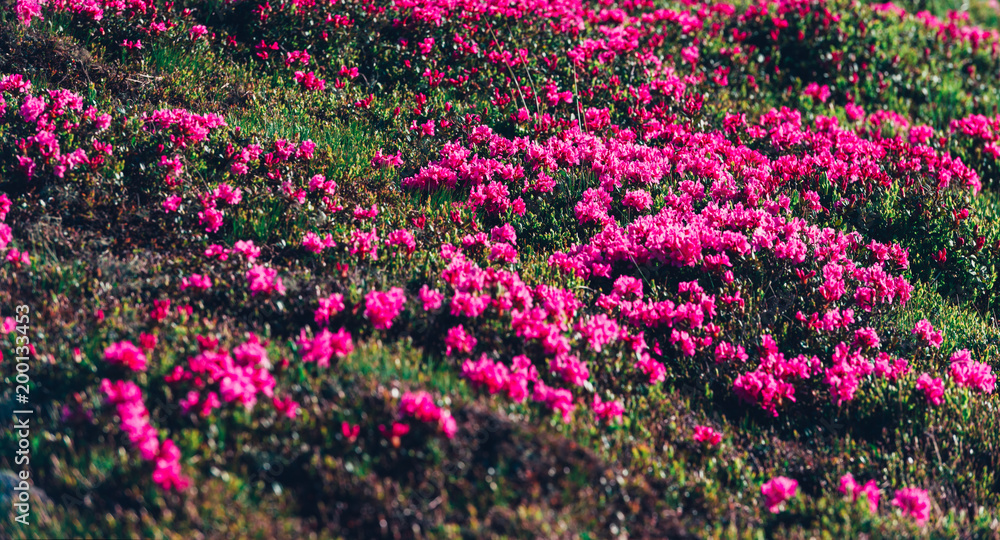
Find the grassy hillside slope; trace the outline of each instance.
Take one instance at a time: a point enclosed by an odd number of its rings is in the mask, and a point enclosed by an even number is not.
[[[0,429],[0,467],[5,505],[0,537],[313,538],[940,537],[1000,535],[1000,425],[994,368],[998,365],[1000,293],[1000,44],[996,5],[905,5],[809,0],[763,2],[352,0],[0,0],[0,411],[32,410],[30,430]],[[30,512],[19,523],[17,474],[30,474]]]

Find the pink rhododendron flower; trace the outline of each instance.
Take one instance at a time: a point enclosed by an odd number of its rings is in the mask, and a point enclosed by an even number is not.
[[[487,390],[491,395],[507,389],[510,382],[510,371],[504,364],[490,360],[484,353],[477,362],[470,359],[466,359],[462,366],[462,375],[471,381],[474,387],[478,387],[485,386]]]
[[[228,184],[223,183],[217,186],[211,193],[212,198],[222,201],[230,205],[238,205],[242,200],[242,190],[239,188],[234,188]]]
[[[848,103],[845,107],[845,111],[847,115],[849,120],[856,121],[863,118],[865,114],[863,108],[859,106],[852,103]]]
[[[147,362],[146,357],[139,348],[129,341],[120,341],[109,346],[105,349],[104,354],[105,360],[113,364],[122,365],[134,371],[145,371]]]
[[[992,367],[987,364],[973,361],[968,350],[962,349],[952,355],[949,373],[953,381],[960,387],[972,388],[984,393],[992,393],[996,385],[996,376],[992,371]]]
[[[708,426],[697,425],[694,427],[693,440],[713,446],[719,444],[722,439],[722,433],[719,432]]]
[[[311,57],[307,51],[296,50],[286,53],[285,65],[289,66],[297,61],[303,65],[307,65],[310,61]]]
[[[15,10],[18,20],[26,27],[31,25],[32,19],[36,18],[40,20],[45,20],[41,13],[41,8],[44,3],[40,0],[18,0],[15,4]]]
[[[203,25],[196,25],[191,27],[189,31],[189,35],[192,40],[195,40],[204,35],[207,34],[207,28]]]
[[[246,274],[246,278],[249,283],[252,297],[259,293],[267,295],[274,293],[281,295],[285,295],[285,289],[281,278],[277,276],[277,270],[259,265],[254,265]]]
[[[666,367],[660,362],[654,359],[648,354],[643,353],[636,362],[634,367],[648,377],[648,383],[652,385],[657,384],[665,380],[666,374]]]
[[[513,226],[508,223],[501,226],[493,227],[490,233],[490,239],[494,242],[505,242],[512,245],[516,245],[517,236]]]
[[[855,330],[855,336],[852,348],[873,349],[877,349],[880,345],[880,339],[874,328],[868,327]]]
[[[20,251],[15,248],[11,248],[6,255],[5,260],[10,263],[19,268],[22,266],[30,266],[30,259],[28,251]]]
[[[610,421],[620,421],[624,413],[624,407],[619,400],[603,401],[599,395],[595,394],[592,403],[592,409],[596,417],[601,420]]]
[[[332,235],[328,234],[321,238],[314,232],[310,231],[305,234],[302,241],[302,244],[304,248],[313,253],[320,253],[326,248],[334,247],[336,244],[332,237]]]
[[[569,390],[549,387],[540,381],[537,381],[532,396],[533,401],[541,402],[554,411],[561,413],[564,422],[569,422],[570,417],[575,407],[572,394]]]
[[[576,328],[587,341],[590,348],[597,352],[601,352],[604,347],[619,340],[623,329],[612,319],[603,314],[597,314],[585,323],[581,322],[577,324]]]
[[[457,422],[449,412],[445,411],[442,415],[440,422],[440,429],[447,439],[453,439],[458,430]]]
[[[181,279],[181,291],[185,290],[189,288],[194,288],[202,290],[207,290],[212,286],[212,282],[209,277],[198,274],[192,274],[192,275]]]
[[[353,425],[348,422],[344,421],[341,426],[342,435],[350,442],[354,442],[357,438],[360,433],[360,425]]]
[[[325,88],[326,81],[317,77],[313,71],[306,73],[302,71],[296,71],[294,74],[294,80],[307,90],[312,91],[323,91]]]
[[[300,405],[289,397],[280,400],[277,396],[271,399],[273,404],[278,412],[283,414],[288,418],[292,419],[296,417],[299,406]]]
[[[365,310],[364,314],[372,323],[376,329],[390,329],[394,319],[399,315],[406,301],[406,295],[404,289],[397,287],[392,287],[389,291],[385,292],[375,291],[370,291],[365,298]]]
[[[357,207],[353,210],[353,216],[355,220],[361,221],[365,221],[372,218],[376,217],[379,213],[377,205],[373,205],[369,208]]]
[[[343,295],[339,293],[334,293],[327,297],[319,299],[319,305],[314,314],[314,319],[317,324],[324,325],[328,323],[331,317],[344,310],[345,306],[343,299]]]
[[[918,523],[926,522],[929,518],[930,514],[930,501],[927,491],[917,488],[905,488],[896,491],[895,496],[893,501],[893,505],[899,508],[906,515],[912,518]]]
[[[797,481],[783,476],[779,476],[762,485],[761,492],[765,499],[765,503],[769,511],[773,513],[778,513],[781,509],[782,504],[789,499],[795,496],[798,485]]]
[[[877,376],[886,378],[891,381],[895,381],[911,372],[907,359],[898,358],[894,359],[887,353],[881,351],[874,361],[874,372]]]
[[[734,360],[738,360],[741,362],[746,362],[749,357],[742,345],[733,345],[727,342],[723,341],[716,346],[715,353],[715,362],[719,364]]]
[[[11,208],[12,203],[8,196],[4,193],[0,193],[0,222],[5,220]],[[0,110],[0,116],[2,116],[2,110]]]
[[[699,58],[699,50],[697,46],[690,46],[681,49],[681,56],[684,61],[690,64],[696,64]]]
[[[211,244],[206,249],[204,253],[204,257],[217,257],[221,261],[227,261],[230,251],[219,245],[215,244]]]
[[[223,213],[214,208],[207,208],[198,213],[199,220],[199,224],[205,226],[205,232],[216,232],[223,225]]]
[[[778,417],[777,407],[786,401],[795,401],[794,393],[795,387],[791,384],[786,382],[772,374],[758,368],[757,370],[739,375],[733,384],[734,391],[740,398],[750,403],[756,403],[766,410]]]
[[[943,337],[941,332],[935,330],[931,324],[927,319],[921,319],[915,326],[912,332],[915,335],[923,342],[925,346],[929,346],[935,348],[939,348],[943,342]]]
[[[396,154],[384,154],[382,149],[378,149],[371,160],[372,168],[379,169],[386,167],[398,167],[404,164],[401,152],[397,152]]]
[[[162,208],[167,212],[173,212],[177,211],[182,201],[181,196],[173,195],[168,197],[164,200],[162,204]]]
[[[240,253],[247,257],[249,262],[253,262],[260,254],[260,249],[254,245],[253,241],[248,241],[240,240],[235,243],[232,251],[235,252]]]
[[[3,223],[0,223],[0,250],[5,249],[13,240],[13,236],[12,229],[7,225]]]
[[[645,211],[652,206],[653,201],[651,196],[646,190],[629,190],[625,195],[622,201],[623,205],[634,209],[641,212]]]
[[[941,405],[944,401],[944,384],[942,378],[934,378],[930,375],[926,373],[922,373],[919,377],[915,385],[916,389],[923,391],[926,401],[936,406]]]
[[[180,451],[172,441],[168,439],[162,443],[159,453],[155,459],[155,468],[151,478],[164,490],[175,489],[178,491],[184,491],[191,485],[191,481],[181,473],[180,460]]]
[[[386,245],[391,246],[402,246],[408,255],[413,253],[416,249],[416,243],[412,233],[405,229],[399,229],[390,233],[386,238]]]
[[[590,375],[589,370],[585,362],[581,361],[576,355],[565,353],[559,353],[553,360],[551,360],[549,366],[552,372],[561,376],[564,381],[575,386],[583,386],[586,382]]]
[[[463,354],[470,354],[478,342],[475,337],[467,333],[465,329],[462,325],[458,325],[449,329],[445,338],[446,351],[446,355],[450,356],[454,353]]]
[[[406,424],[398,422],[393,422],[389,428],[386,428],[385,425],[379,425],[378,429],[385,437],[391,441],[394,447],[398,447],[401,443],[401,438],[410,432],[410,426]]]
[[[874,480],[870,480],[863,485],[858,485],[851,474],[845,474],[840,480],[840,486],[839,490],[841,494],[852,498],[855,503],[859,498],[863,498],[867,501],[871,513],[876,513],[880,496],[880,491]]]
[[[512,263],[516,261],[518,256],[517,249],[510,245],[504,242],[502,242],[493,244],[490,248],[489,261],[498,261],[502,263]]]
[[[168,316],[171,302],[168,298],[163,300],[154,300],[154,306],[150,315],[153,320],[157,322],[161,322]]]
[[[378,257],[377,244],[379,240],[377,232],[374,228],[369,232],[365,232],[355,229],[351,234],[351,243],[349,251],[352,255],[357,254],[362,257],[366,256],[375,261]]]
[[[423,305],[424,311],[429,311],[439,309],[443,303],[444,295],[435,289],[431,289],[428,285],[424,284],[421,288],[418,295]]]
[[[444,435],[449,438],[453,437],[457,431],[457,424],[449,411],[443,409],[437,406],[430,394],[424,391],[411,392],[407,391],[401,398],[399,408],[400,414],[404,417],[410,417],[425,423],[436,423]]]
[[[803,95],[811,97],[822,103],[826,102],[830,95],[830,90],[828,85],[824,85],[820,86],[818,83],[812,82],[807,85],[803,92]]]
[[[135,383],[123,381],[112,382],[104,378],[100,384],[100,389],[105,395],[108,403],[114,405],[121,421],[122,430],[128,435],[130,441],[139,451],[143,460],[156,462],[152,478],[162,489],[174,489],[183,492],[190,484],[190,480],[181,473],[180,452],[169,438],[161,443],[157,431],[149,424],[149,414],[142,400],[141,390]]]
[[[301,349],[303,362],[316,362],[319,367],[328,367],[332,357],[343,358],[352,352],[354,348],[350,334],[343,327],[335,334],[324,328],[321,332],[312,339],[307,338],[306,328],[300,330],[300,336],[297,343]]]

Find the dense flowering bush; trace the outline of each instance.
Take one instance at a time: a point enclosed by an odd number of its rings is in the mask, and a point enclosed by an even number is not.
[[[60,516],[109,514],[129,527],[178,524],[181,535],[233,519],[227,505],[290,500],[259,536],[409,536],[683,536],[686,528],[709,537],[758,526],[778,537],[824,526],[824,534],[900,536],[926,525],[936,535],[995,534],[997,491],[989,472],[1000,465],[994,426],[996,333],[977,332],[953,313],[960,299],[969,321],[997,310],[1000,230],[991,220],[1000,136],[999,98],[1000,34],[955,14],[910,13],[898,6],[829,0],[770,0],[756,3],[550,2],[291,0],[213,2],[13,0],[0,40],[43,46],[57,35],[90,48],[67,65],[93,63],[96,81],[62,82],[21,53],[0,82],[0,305],[32,304],[32,329],[0,310],[0,344],[30,357],[45,431],[31,446]],[[47,525],[53,536],[100,535],[101,523]],[[849,461],[867,465],[863,485],[842,468]],[[879,506],[883,488],[894,489],[893,510]],[[984,508],[976,516],[951,509]]]

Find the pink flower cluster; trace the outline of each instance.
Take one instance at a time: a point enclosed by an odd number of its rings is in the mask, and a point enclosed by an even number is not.
[[[310,339],[304,327],[300,332],[297,343],[301,351],[303,362],[315,362],[320,367],[328,367],[333,356],[342,359],[354,351],[354,347],[350,333],[343,328],[334,333],[325,328],[318,333],[314,338]]]
[[[470,354],[476,346],[477,342],[476,338],[467,332],[463,326],[459,325],[449,329],[445,337],[446,355],[450,356],[454,353],[463,354]]]
[[[386,238],[385,242],[387,246],[401,246],[405,251],[407,255],[412,255],[416,250],[416,242],[412,233],[405,229],[399,229],[390,233]]]
[[[550,387],[546,385],[541,381],[536,381],[532,395],[533,400],[542,403],[550,409],[557,412],[561,413],[564,421],[568,422],[575,407],[573,395],[570,390]]]
[[[392,327],[393,321],[399,314],[402,310],[406,301],[406,293],[401,287],[393,287],[388,291],[384,292],[378,291],[370,291],[365,298],[365,309],[364,314],[372,323],[376,329],[388,329]]]
[[[296,71],[294,74],[295,81],[301,85],[305,89],[311,91],[321,91],[325,90],[326,82],[324,79],[317,77],[313,71],[306,72],[300,71]]]
[[[462,375],[468,379],[476,387],[485,387],[491,395],[501,392],[506,392],[509,398],[518,403],[523,402],[529,394],[528,385],[539,380],[537,370],[528,358],[522,355],[515,357],[512,361],[512,365],[509,369],[505,364],[491,360],[484,353],[477,362],[467,358],[462,366]]]
[[[147,130],[160,134],[166,134],[169,141],[174,149],[182,149],[192,144],[205,141],[213,130],[226,126],[225,120],[219,115],[211,113],[203,115],[192,113],[184,109],[177,108],[173,109],[165,109],[143,114],[142,119]]]
[[[197,407],[201,416],[207,416],[223,403],[237,402],[249,411],[256,403],[260,394],[273,399],[276,382],[270,371],[271,365],[265,346],[256,335],[251,335],[248,340],[229,351],[220,347],[218,339],[197,336],[200,349],[199,354],[189,357],[185,365],[178,365],[163,379],[170,384],[187,383],[193,387],[181,401],[182,411],[187,412]]]
[[[706,445],[713,446],[718,445],[722,439],[722,433],[719,432],[708,426],[696,425],[694,428],[692,437],[694,441],[706,444]]]
[[[940,331],[936,331],[927,319],[922,319],[917,323],[912,331],[912,334],[917,336],[925,346],[936,348],[940,348],[943,342],[943,336]]]
[[[595,394],[592,403],[592,407],[595,417],[601,420],[608,421],[619,421],[623,418],[624,412],[624,406],[619,400],[603,401],[599,395]]]
[[[130,341],[121,341],[106,347],[104,354],[105,360],[112,364],[124,366],[133,371],[145,371],[147,366],[147,359],[144,353]]]
[[[14,266],[14,268],[19,269],[23,266],[28,267],[30,264],[30,257],[28,251],[21,251],[16,248],[10,248],[7,252],[3,260]],[[0,223],[0,243],[5,241],[9,243],[10,241],[10,237],[4,238],[4,225]]]
[[[319,298],[319,305],[314,314],[314,321],[320,325],[325,325],[329,323],[329,319],[345,309],[344,298],[341,293],[336,293],[324,298]]]
[[[101,133],[111,124],[111,116],[100,113],[93,107],[84,108],[82,96],[64,89],[48,90],[44,94],[32,95],[30,82],[18,73],[0,78],[0,119],[11,128],[26,132],[26,136],[19,138],[16,147],[16,166],[28,181],[45,181],[52,178],[69,179],[75,170],[85,175],[90,171],[99,168],[114,151],[113,146],[100,140]],[[16,107],[18,100],[17,114],[5,114],[8,104]],[[5,99],[15,100],[9,103]]]
[[[247,271],[246,276],[252,296],[259,294],[268,295],[276,294],[281,295],[285,295],[285,288],[281,278],[277,276],[277,270],[272,268],[261,265],[254,265]]]
[[[767,482],[761,486],[761,493],[764,497],[766,506],[770,512],[776,513],[780,512],[783,503],[796,495],[798,485],[797,481],[783,476],[779,476]]]
[[[955,384],[961,387],[971,388],[987,394],[992,393],[996,386],[996,376],[992,371],[992,367],[987,364],[973,361],[968,350],[963,349],[952,354],[949,372],[951,377]]]
[[[133,444],[139,449],[141,457],[147,461],[153,461],[155,467],[152,476],[155,483],[165,490],[174,489],[184,492],[190,485],[190,480],[181,473],[180,452],[172,440],[166,439],[161,443],[157,431],[149,424],[149,414],[142,400],[141,390],[135,383],[127,381],[117,381],[113,383],[107,379],[102,379],[100,386],[101,391],[105,394],[107,403],[114,405],[121,421],[121,426]]]
[[[791,381],[795,379],[807,379],[822,369],[818,358],[801,355],[792,359],[786,359],[783,353],[779,353],[777,345],[770,335],[763,335],[762,357],[759,367],[755,370],[738,376],[733,385],[736,394],[744,400],[753,403],[757,403],[764,409],[777,416],[777,407],[787,401],[795,401],[794,393],[795,389]]]
[[[927,491],[917,488],[906,488],[896,491],[895,496],[892,504],[897,507],[906,515],[912,518],[918,523],[924,523],[929,519],[931,503]]]
[[[944,403],[944,396],[945,392],[944,381],[940,378],[936,378],[927,373],[922,373],[918,378],[915,385],[916,389],[922,391],[927,402],[933,405],[938,406]]]
[[[191,288],[202,290],[202,291],[207,290],[211,287],[212,283],[211,279],[207,276],[199,274],[192,274],[192,275],[181,279],[181,291]]]
[[[407,391],[401,398],[399,408],[401,416],[414,419],[421,422],[437,425],[441,432],[448,438],[453,438],[458,429],[457,424],[450,412],[437,406],[430,394],[424,391],[411,392]]]
[[[863,485],[858,484],[852,475],[848,473],[841,477],[840,482],[840,493],[851,498],[855,502],[860,498],[864,498],[868,504],[870,512],[874,514],[877,510],[880,497],[880,491],[875,481],[871,479]]]
[[[321,253],[324,249],[334,247],[336,244],[330,234],[327,234],[321,238],[314,232],[310,231],[305,234],[302,241],[302,246],[309,251],[316,254]]]

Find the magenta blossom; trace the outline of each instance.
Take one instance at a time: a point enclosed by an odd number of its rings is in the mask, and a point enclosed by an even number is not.
[[[862,486],[855,481],[852,475],[848,473],[841,477],[839,490],[841,494],[851,497],[855,502],[860,498],[864,498],[867,502],[871,513],[876,513],[880,496],[880,492],[878,487],[874,480],[870,480]]]
[[[443,302],[444,295],[435,289],[431,289],[428,285],[423,285],[419,292],[419,297],[423,305],[423,309],[426,311],[432,311],[440,308]]]
[[[697,442],[703,443],[712,446],[718,445],[722,439],[722,433],[715,430],[709,426],[697,425],[694,428],[694,432],[692,438]]]
[[[926,373],[922,373],[918,378],[915,386],[917,390],[923,391],[926,401],[936,406],[941,405],[944,401],[944,384],[942,378],[934,378],[930,375]]]
[[[371,321],[376,329],[387,329],[391,328],[393,321],[401,312],[406,300],[405,292],[402,288],[394,287],[387,292],[371,291],[366,295],[366,306],[364,314]]]
[[[897,490],[893,501],[893,505],[899,508],[906,515],[910,516],[918,523],[924,523],[929,519],[930,511],[930,500],[927,491],[917,488],[906,488]]]
[[[936,331],[927,319],[922,319],[917,323],[911,333],[916,336],[922,341],[925,346],[936,348],[940,348],[943,342],[943,336],[940,331]]]
[[[599,419],[607,421],[620,421],[624,413],[624,407],[619,400],[602,401],[599,395],[595,394],[592,404],[592,408],[596,417]]]
[[[134,371],[145,371],[147,362],[147,358],[138,347],[129,341],[120,341],[107,347],[104,352],[105,360],[113,364],[122,365]]]
[[[987,364],[973,361],[968,350],[963,349],[953,354],[949,371],[951,378],[958,386],[975,389],[988,394],[994,391],[996,384],[996,376],[992,371],[992,367]]]
[[[798,485],[797,481],[783,476],[779,476],[762,485],[761,492],[765,499],[766,506],[770,512],[775,513],[780,512],[782,503],[795,496]]]

